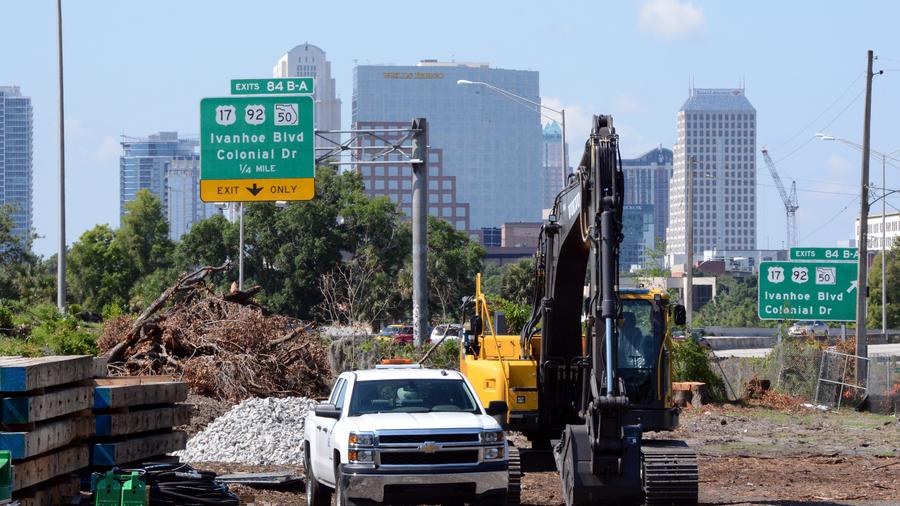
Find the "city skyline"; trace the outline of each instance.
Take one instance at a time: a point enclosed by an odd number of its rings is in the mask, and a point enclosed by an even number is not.
[[[518,10],[515,22],[501,26],[505,6],[465,2],[446,12],[429,5],[423,13],[441,16],[442,23],[430,25],[428,36],[412,45],[404,32],[371,20],[386,19],[375,6],[362,6],[344,20],[344,29],[304,23],[299,30],[269,30],[251,37],[229,37],[218,29],[252,13],[277,19],[326,17],[326,6],[274,4],[251,6],[229,1],[178,4],[179,16],[170,17],[164,3],[153,7],[102,1],[84,6],[64,2],[66,54],[66,92],[69,244],[97,223],[118,224],[118,139],[121,132],[198,131],[198,103],[202,97],[228,95],[228,78],[271,76],[272,65],[287,49],[308,41],[328,51],[346,128],[348,123],[354,63],[413,62],[426,58],[487,61],[500,67],[540,70],[542,99],[549,107],[566,107],[570,161],[580,152],[592,113],[613,113],[622,141],[623,157],[633,157],[659,144],[672,148],[676,134],[671,119],[692,79],[697,87],[729,87],[745,82],[748,96],[759,111],[757,150],[767,144],[786,182],[797,180],[800,202],[797,218],[801,244],[828,246],[850,237],[858,204],[860,153],[847,146],[814,141],[816,130],[856,141],[861,141],[863,74],[866,48],[877,52],[876,69],[889,70],[874,83],[872,147],[888,153],[898,148],[892,118],[886,112],[900,107],[897,80],[900,55],[890,22],[900,11],[894,3],[871,3],[849,11],[834,1],[813,6],[770,2],[742,3],[648,1],[604,7],[604,16],[621,21],[605,28],[604,39],[614,41],[613,49],[598,57],[592,53],[592,4],[575,2],[549,12],[533,2]],[[50,3],[14,3],[4,12],[17,21],[0,35],[4,47],[27,47],[28,51],[5,51],[0,57],[1,85],[20,85],[32,99],[34,111],[34,227],[42,237],[34,245],[39,254],[52,255],[56,242],[56,111],[55,68],[44,63],[55,60],[54,11]],[[758,248],[776,248],[783,242],[784,220],[780,198],[768,174],[757,167],[758,220],[761,224],[756,240]],[[173,31],[199,33],[190,47],[150,29],[165,23]],[[413,22],[418,16],[401,7],[391,23]],[[759,38],[759,27],[785,36]],[[459,37],[456,26],[467,25],[472,36]],[[896,166],[890,165],[887,186],[896,175]],[[888,205],[900,205],[892,196]]]

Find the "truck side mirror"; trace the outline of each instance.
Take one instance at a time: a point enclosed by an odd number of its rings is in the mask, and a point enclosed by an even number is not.
[[[321,403],[316,405],[314,411],[315,415],[324,418],[339,419],[341,415],[341,410],[337,408],[334,404],[325,403]]]
[[[684,305],[678,304],[674,306],[673,318],[675,325],[685,325],[687,320],[686,316],[686,310]]]
[[[509,410],[508,405],[505,401],[492,400],[486,409],[486,413],[490,416],[506,416]]]

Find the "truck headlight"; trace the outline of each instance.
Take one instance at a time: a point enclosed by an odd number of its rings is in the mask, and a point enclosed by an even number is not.
[[[368,433],[350,433],[348,440],[349,445],[354,446],[374,446],[375,438],[374,434]]]
[[[503,441],[504,435],[503,431],[490,431],[486,432],[481,432],[481,443],[495,443]]]
[[[504,456],[504,447],[493,447],[484,449],[484,460],[491,460],[502,459]]]

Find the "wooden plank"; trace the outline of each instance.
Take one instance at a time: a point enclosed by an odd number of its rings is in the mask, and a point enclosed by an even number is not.
[[[93,357],[93,378],[106,378],[108,375],[108,357]]]
[[[23,397],[8,397],[0,400],[0,421],[5,424],[11,425],[31,423],[64,415],[91,408],[93,398],[91,386],[79,386],[48,392],[43,394]]]
[[[124,441],[104,443],[95,443],[92,448],[91,455],[91,466],[111,466],[140,460],[184,449],[187,441],[187,434],[182,431],[173,431],[132,438]]]
[[[86,356],[52,356],[44,357],[11,359],[0,362],[0,391],[7,392],[23,392],[71,383],[93,377],[93,357],[85,355]]]
[[[94,426],[93,416],[82,416],[78,417],[69,417],[39,425],[32,430],[25,432],[0,432],[0,448],[10,451],[12,459],[26,459],[70,444],[93,434]]]
[[[94,379],[93,384],[96,386],[110,386],[114,387],[118,386],[137,385],[163,383],[167,383],[176,381],[174,377],[170,375],[145,375],[141,376],[132,376],[114,377],[98,378]]]
[[[173,404],[187,400],[187,385],[179,381],[164,381],[135,383],[131,381],[115,381],[119,378],[96,379],[95,381],[93,409],[97,410],[160,404]]]
[[[62,477],[40,485],[40,486],[18,492],[14,495],[14,499],[22,506],[57,506],[63,504],[71,504],[72,498],[80,494],[80,478],[76,475]]]
[[[77,471],[88,466],[90,458],[90,452],[87,445],[79,445],[63,449],[31,459],[23,461],[13,465],[13,491],[24,489],[62,475]]]
[[[95,415],[96,422],[95,427],[96,436],[114,436],[152,431],[163,429],[169,429],[189,423],[191,415],[191,406],[187,404],[177,404],[179,405],[131,411],[123,413],[105,414],[99,414]]]

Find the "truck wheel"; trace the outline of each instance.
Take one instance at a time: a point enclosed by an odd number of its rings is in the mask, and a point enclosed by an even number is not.
[[[472,503],[471,502],[472,506],[505,506],[507,503],[507,494],[502,495],[494,496],[476,501]]]
[[[309,454],[309,446],[307,445],[304,452],[304,466],[306,482],[306,497],[308,506],[330,506],[332,497],[332,493],[330,489],[318,482],[313,472]]]
[[[339,464],[335,466],[335,490],[336,494],[335,501],[335,506],[354,506],[358,503],[346,497],[346,490],[342,478]]]

